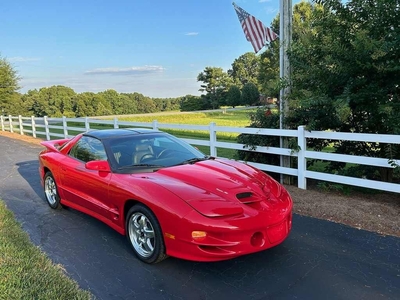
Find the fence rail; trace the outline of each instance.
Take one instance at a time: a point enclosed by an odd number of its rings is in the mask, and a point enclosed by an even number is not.
[[[386,158],[368,157],[306,150],[307,139],[317,139],[340,140],[367,142],[375,142],[391,144],[400,144],[400,135],[391,135],[333,132],[307,131],[304,126],[299,126],[297,130],[257,128],[249,128],[218,126],[214,123],[206,125],[163,124],[156,121],[149,123],[119,121],[116,117],[112,120],[101,120],[90,118],[61,118],[9,116],[0,116],[1,131],[17,132],[22,135],[28,133],[35,137],[41,136],[48,140],[55,138],[70,138],[81,132],[86,132],[92,129],[91,124],[102,125],[108,125],[113,128],[117,128],[121,126],[140,127],[156,129],[173,129],[203,131],[209,132],[209,140],[187,138],[181,139],[193,145],[206,146],[210,148],[210,155],[218,157],[218,148],[223,148],[297,157],[297,168],[288,168],[279,166],[249,162],[245,162],[264,171],[273,172],[297,177],[299,188],[306,189],[308,179],[314,179],[336,183],[369,188],[391,192],[400,193],[400,184],[326,173],[307,170],[307,159],[314,159],[358,164],[384,168],[393,168],[400,165],[400,159],[394,159],[390,161]],[[253,150],[246,148],[244,144],[223,142],[217,140],[217,132],[241,133],[259,135],[292,137],[297,139],[298,150],[286,148],[256,146]],[[67,124],[72,122],[74,126]],[[78,128],[76,124],[82,124]]]

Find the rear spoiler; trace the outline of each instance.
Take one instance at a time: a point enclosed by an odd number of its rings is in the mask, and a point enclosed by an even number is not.
[[[58,140],[44,141],[40,143],[40,144],[44,146],[48,149],[52,151],[59,151],[60,147],[61,147],[66,143],[70,141],[70,139],[60,139]]]

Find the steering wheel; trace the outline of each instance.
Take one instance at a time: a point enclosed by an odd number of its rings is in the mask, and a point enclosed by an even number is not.
[[[157,159],[164,158],[172,155],[175,154],[175,151],[170,149],[164,149],[158,154]]]
[[[151,154],[145,154],[144,156],[140,158],[140,163],[144,162],[146,160],[154,158],[155,157]]]

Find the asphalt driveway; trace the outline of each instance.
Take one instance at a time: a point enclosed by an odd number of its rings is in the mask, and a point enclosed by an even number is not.
[[[373,233],[322,220],[295,215],[292,232],[289,238],[281,245],[267,251],[227,261],[214,263],[197,263],[170,258],[157,265],[147,265],[136,260],[124,237],[97,220],[71,209],[65,209],[58,211],[51,210],[45,201],[39,180],[37,155],[42,147],[0,136],[0,158],[1,162],[0,183],[0,197],[14,213],[17,219],[28,233],[33,243],[39,246],[56,263],[62,264],[69,275],[76,280],[83,289],[89,290],[99,299],[282,299],[400,299],[400,238],[386,237]]]

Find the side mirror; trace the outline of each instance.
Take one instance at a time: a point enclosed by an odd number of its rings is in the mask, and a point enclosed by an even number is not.
[[[99,171],[106,172],[111,172],[111,170],[108,161],[102,160],[96,160],[94,161],[90,161],[85,164],[85,168],[89,170]]]

